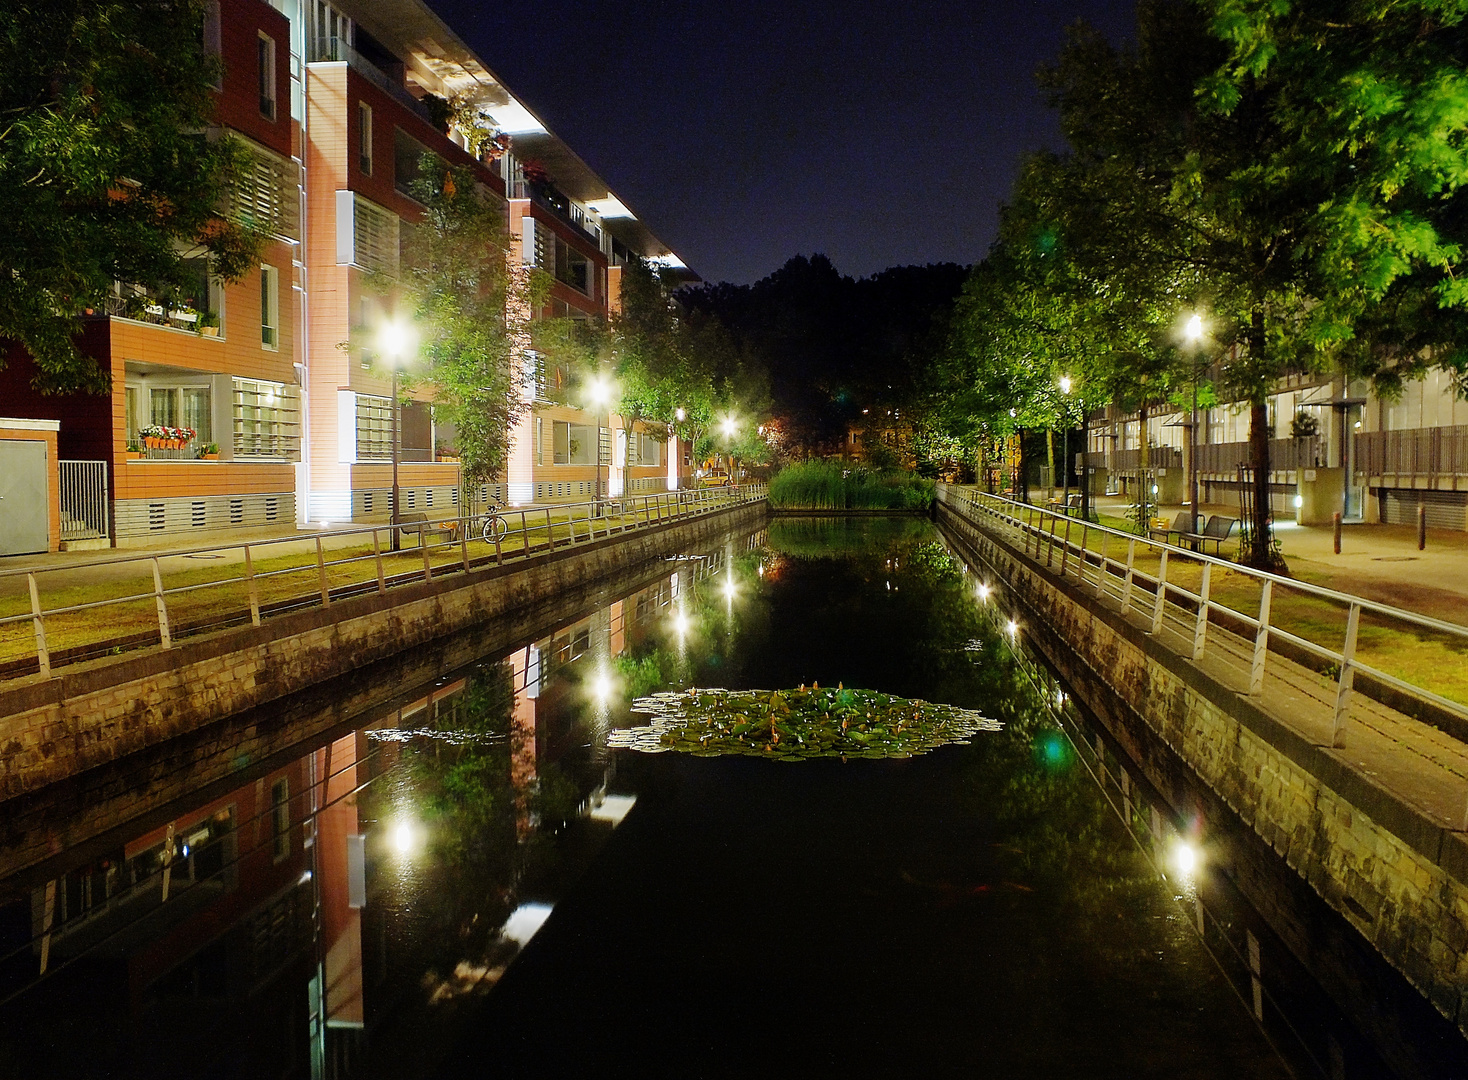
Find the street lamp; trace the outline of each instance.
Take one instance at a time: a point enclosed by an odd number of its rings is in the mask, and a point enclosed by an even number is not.
[[[1184,328],[1184,338],[1195,350],[1192,367],[1192,402],[1188,425],[1188,494],[1193,533],[1199,533],[1199,494],[1197,477],[1198,473],[1196,460],[1197,442],[1196,436],[1197,422],[1198,371],[1197,364],[1204,340],[1203,321],[1200,314],[1194,313],[1187,321]]]
[[[587,399],[596,409],[597,432],[596,467],[596,501],[600,510],[600,501],[609,494],[611,462],[609,452],[607,463],[607,476],[606,485],[602,484],[600,473],[602,461],[602,456],[600,447],[603,422],[602,418],[612,399],[612,389],[608,381],[603,377],[598,376],[590,382],[587,388]],[[609,429],[609,416],[606,424]]]
[[[382,324],[378,332],[378,346],[391,371],[391,450],[392,472],[390,551],[400,551],[399,518],[399,460],[400,456],[399,441],[398,375],[401,365],[405,362],[413,347],[411,330],[406,324],[393,318]]]
[[[726,417],[721,424],[721,431],[726,440],[732,441],[737,429],[737,425],[734,417]],[[732,486],[735,482],[734,471],[734,456],[731,448],[727,447],[728,451],[728,470],[727,483]]]
[[[1068,507],[1069,468],[1068,449],[1068,434],[1069,430],[1068,403],[1062,409],[1063,432],[1062,443],[1062,469],[1063,483],[1062,508]],[[1058,382],[1062,394],[1068,398],[1072,387],[1072,381],[1069,376],[1062,375]]]

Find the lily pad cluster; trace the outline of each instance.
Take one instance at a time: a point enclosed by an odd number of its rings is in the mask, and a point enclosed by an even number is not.
[[[858,758],[912,757],[948,744],[967,744],[976,733],[1000,730],[1001,724],[975,711],[865,690],[806,686],[784,690],[753,690],[695,689],[663,692],[635,700],[632,711],[654,717],[649,725],[613,730],[607,745],[650,753],[677,751],[703,756],[741,755],[791,761],[825,757]]]

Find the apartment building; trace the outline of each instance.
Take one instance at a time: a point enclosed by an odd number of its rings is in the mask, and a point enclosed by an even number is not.
[[[155,304],[125,284],[80,330],[82,346],[113,374],[111,397],[44,397],[31,391],[28,358],[14,354],[0,376],[7,417],[58,422],[56,480],[38,474],[27,490],[47,490],[55,511],[47,547],[202,542],[239,530],[387,520],[392,510],[393,382],[362,355],[372,324],[384,315],[380,281],[400,273],[402,231],[423,213],[410,191],[424,153],[472,171],[505,213],[514,263],[543,269],[555,279],[547,305],[531,317],[605,318],[616,309],[622,267],[636,255],[695,278],[590,168],[501,83],[459,37],[420,0],[217,0],[205,36],[224,61],[215,114],[219,128],[247,146],[255,165],[225,211],[260,224],[269,235],[258,272],[232,284],[219,281],[203,256],[188,260],[199,284],[184,306]],[[514,428],[508,475],[475,494],[516,504],[645,493],[677,487],[689,450],[639,425],[562,400],[568,374],[527,355],[523,412]],[[400,510],[437,517],[457,513],[461,489],[454,432],[436,417],[428,391],[398,394]],[[473,155],[443,105],[462,94],[475,100],[511,140],[507,151]],[[37,527],[14,539],[0,528],[0,555],[37,549]],[[188,441],[152,438],[153,427],[195,431]]]
[[[1447,375],[1432,371],[1423,380],[1408,383],[1397,401],[1380,397],[1365,380],[1349,381],[1340,375],[1293,375],[1280,380],[1268,400],[1272,506],[1277,516],[1310,524],[1327,524],[1336,511],[1347,521],[1412,524],[1423,506],[1429,527],[1468,530],[1468,402],[1457,396]],[[1196,448],[1201,503],[1239,505],[1239,468],[1249,466],[1249,407],[1240,402],[1200,411]],[[1091,417],[1089,449],[1096,490],[1130,491],[1141,479],[1141,432],[1137,414],[1123,414],[1113,408]],[[1163,504],[1182,502],[1188,465],[1187,413],[1165,410],[1147,418],[1148,471]]]

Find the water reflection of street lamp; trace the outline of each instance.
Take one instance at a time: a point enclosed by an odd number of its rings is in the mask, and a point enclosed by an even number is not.
[[[406,324],[394,319],[386,322],[380,327],[378,334],[378,346],[391,371],[391,448],[392,476],[390,549],[395,552],[400,550],[399,519],[399,438],[398,375],[412,348],[412,338],[410,330]]]

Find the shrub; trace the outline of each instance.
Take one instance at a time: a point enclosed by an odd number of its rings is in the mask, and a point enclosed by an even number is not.
[[[771,480],[769,490],[770,506],[781,509],[831,510],[863,509],[924,510],[931,506],[935,491],[935,483],[906,470],[877,470],[836,461],[812,461],[787,466]]]

